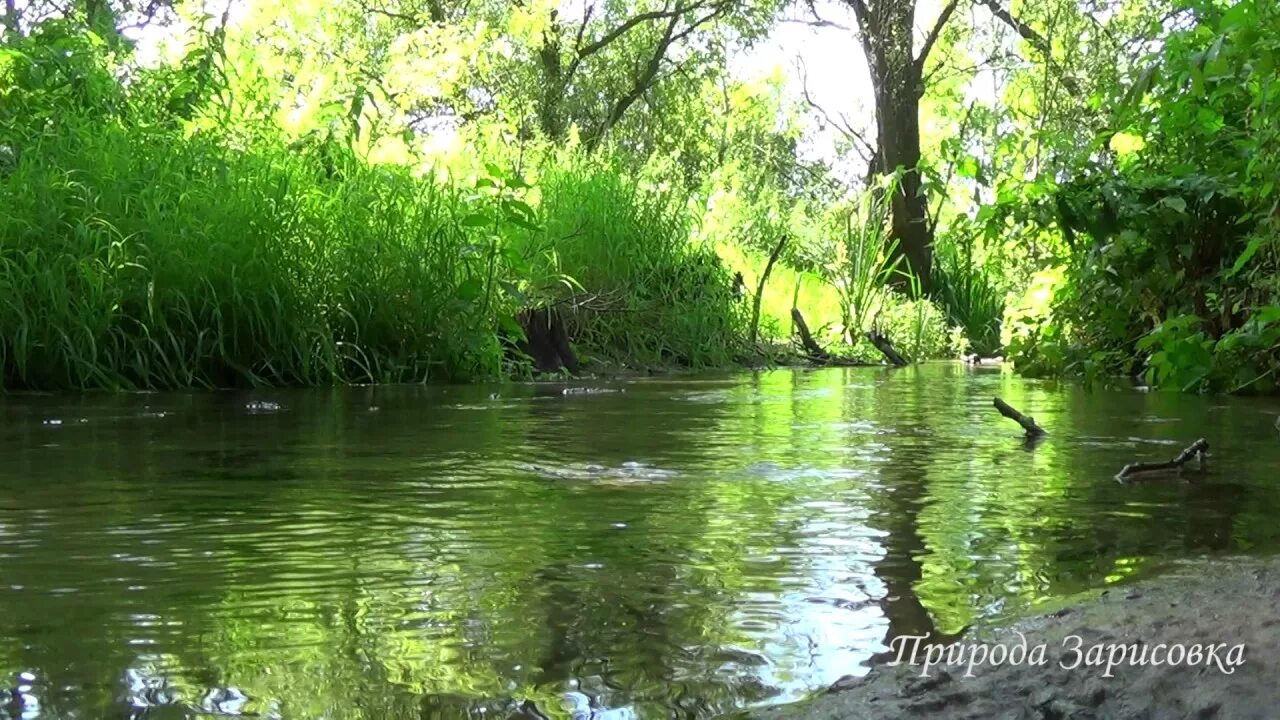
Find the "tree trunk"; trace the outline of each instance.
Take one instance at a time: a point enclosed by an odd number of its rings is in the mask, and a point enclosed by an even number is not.
[[[900,184],[892,199],[891,206],[893,236],[898,242],[894,253],[904,258],[908,270],[919,279],[923,289],[928,290],[932,259],[932,229],[929,224],[927,198],[921,193],[921,178],[918,168],[921,158],[919,127],[919,102],[914,90],[880,94],[877,104],[877,122],[880,140],[880,172],[887,174],[903,167]]]
[[[878,151],[874,162],[879,173],[886,174],[902,169],[901,182],[891,204],[893,237],[898,241],[894,254],[905,259],[906,267],[919,281],[923,290],[930,290],[933,232],[930,224],[927,198],[921,194],[920,159],[919,101],[923,94],[923,68],[929,52],[958,3],[953,0],[944,7],[918,58],[914,57],[915,0],[877,0],[873,5],[861,0],[845,0],[853,7],[861,29],[860,37],[875,95],[878,138]]]

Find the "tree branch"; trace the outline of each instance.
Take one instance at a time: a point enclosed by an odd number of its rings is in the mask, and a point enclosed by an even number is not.
[[[869,10],[864,0],[844,0],[845,3],[854,9],[857,18],[860,24],[869,16]],[[810,5],[811,9],[813,8],[813,4],[811,0]],[[814,13],[816,18],[816,10]]]
[[[630,90],[615,101],[605,119],[587,141],[587,147],[592,150],[618,122],[631,106],[656,84],[662,62],[671,46],[683,39],[705,24],[719,17],[728,7],[728,2],[709,5],[696,4],[688,6],[679,5],[670,13],[668,22],[663,34],[640,73],[634,78]],[[692,22],[678,33],[676,29],[687,12],[706,7],[713,8],[708,14]]]
[[[941,12],[934,25],[926,37],[923,47],[919,55],[914,61],[917,77],[922,75],[924,66],[931,51],[945,26],[955,11],[959,0],[950,0]]]
[[[19,18],[15,0],[5,0],[5,12],[3,26],[13,37],[8,39],[12,42],[14,38],[21,37]]]
[[[993,15],[1014,30],[1043,56],[1046,65],[1053,65],[1052,51],[1049,42],[1033,28],[1020,20],[999,5],[998,0],[978,0],[986,6]],[[1080,95],[1079,85],[1070,77],[1063,73],[1059,73],[1059,78],[1066,89],[1074,95]]]
[[[807,74],[803,58],[797,57],[797,65],[801,76],[802,90],[802,95],[807,104],[819,113],[826,122],[833,126],[847,138],[861,144],[870,154],[866,158],[874,157],[876,151],[866,138],[842,118],[838,119],[832,118],[828,112],[811,98],[807,85]]]
[[[678,6],[672,10],[653,11],[639,14],[627,20],[600,38],[577,50],[578,57],[583,59],[603,49],[636,26],[649,21],[661,19],[677,19],[686,10]]]
[[[419,16],[393,11],[381,7],[377,7],[365,2],[359,2],[359,7],[367,14],[374,14],[403,22],[415,26],[419,26],[423,23]]]

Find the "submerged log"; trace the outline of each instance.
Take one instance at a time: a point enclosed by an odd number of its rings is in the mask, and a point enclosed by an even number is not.
[[[1209,448],[1208,443],[1204,438],[1200,438],[1186,448],[1176,457],[1172,461],[1157,463],[1147,463],[1137,462],[1128,464],[1115,476],[1117,480],[1123,482],[1137,474],[1171,470],[1181,470],[1182,466],[1194,459],[1201,463]]]
[[[873,329],[865,335],[868,339],[886,358],[891,364],[897,367],[904,367],[909,364],[907,360],[900,355],[892,345],[889,339],[877,331]]]
[[[1024,415],[998,397],[993,399],[993,405],[999,411],[1001,415],[1018,423],[1024,429],[1025,433],[1028,438],[1035,438],[1047,435],[1047,432],[1037,424],[1031,416]]]
[[[559,311],[554,307],[539,307],[523,310],[517,316],[517,321],[524,332],[525,339],[518,344],[520,350],[530,357],[538,371],[553,373],[565,368],[571,373],[576,375],[580,368],[578,359],[572,349],[563,319]]]

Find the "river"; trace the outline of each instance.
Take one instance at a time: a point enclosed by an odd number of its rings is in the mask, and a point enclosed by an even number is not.
[[[316,390],[0,396],[0,693],[0,718],[202,718],[219,715],[346,720],[420,718],[707,718],[753,706],[795,700],[865,666],[896,634],[956,633],[973,623],[1027,611],[1045,600],[1159,571],[1162,563],[1195,554],[1273,551],[1280,540],[1280,406],[1273,400],[1190,396],[1022,379],[1002,369],[936,363],[908,368],[791,370],[653,379],[452,387],[389,386]],[[1199,436],[1213,448],[1205,471],[1123,486],[1112,478],[1126,462],[1168,459]],[[1051,434],[1033,447],[990,406],[995,395],[1033,416]]]

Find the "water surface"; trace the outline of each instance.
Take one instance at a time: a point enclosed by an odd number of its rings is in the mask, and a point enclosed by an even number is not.
[[[902,369],[854,368],[652,380],[451,388],[389,387],[304,391],[0,397],[0,683],[0,718],[187,718],[246,715],[268,718],[707,718],[752,705],[794,700],[847,674],[859,674],[895,634],[954,633],[981,619],[1024,611],[1042,601],[1156,570],[1166,561],[1194,554],[1274,550],[1280,540],[1280,442],[1274,401],[1100,390],[942,364]],[[1206,473],[1122,486],[1111,478],[1128,461],[1168,459],[1201,435],[1214,449]],[[1034,416],[1052,435],[1032,448],[989,406],[995,394]]]

